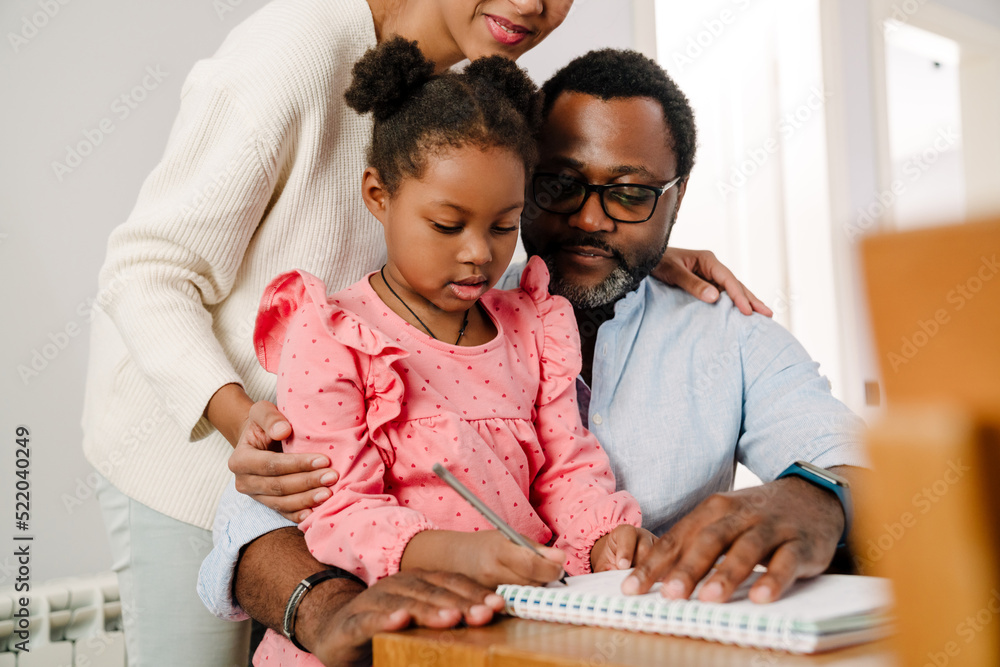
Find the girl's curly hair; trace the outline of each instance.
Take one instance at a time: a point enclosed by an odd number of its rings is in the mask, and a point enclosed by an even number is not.
[[[498,147],[512,150],[522,158],[527,175],[537,159],[536,134],[541,121],[541,95],[529,76],[512,61],[498,55],[477,59],[461,72],[434,73],[434,63],[426,59],[415,42],[395,37],[370,50],[354,65],[352,83],[344,95],[348,106],[362,114],[372,112],[374,119],[373,137],[368,152],[368,164],[378,171],[380,180],[391,197],[404,177],[420,177],[428,155],[435,151],[472,145],[484,148]]]

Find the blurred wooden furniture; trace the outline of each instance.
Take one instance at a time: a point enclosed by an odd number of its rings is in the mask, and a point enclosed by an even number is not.
[[[1000,665],[1000,455],[1000,220],[871,237],[862,246],[871,317],[887,402],[886,417],[870,430],[869,441],[876,482],[859,493],[857,535],[853,546],[860,573],[891,577],[895,585],[899,623],[896,645],[902,665],[966,666]]]
[[[887,399],[893,402],[949,402],[1000,418],[1000,220],[870,237],[863,242],[862,251],[873,328]]]
[[[810,656],[733,646],[700,640],[511,618],[502,618],[487,627],[444,630],[414,629],[396,633],[383,633],[376,636],[373,645],[375,667],[431,667],[441,665],[459,665],[466,667],[629,667],[671,665],[695,667],[904,667],[893,659],[890,647],[883,641]]]

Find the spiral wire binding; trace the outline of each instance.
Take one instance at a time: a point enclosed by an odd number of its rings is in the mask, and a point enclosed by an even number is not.
[[[735,614],[717,606],[693,600],[661,600],[645,597],[629,599],[598,594],[577,593],[566,597],[563,590],[526,586],[502,585],[497,592],[505,601],[505,611],[511,615],[529,619],[553,621],[578,625],[587,625],[708,639],[741,646],[758,646],[791,651],[802,650],[803,639],[795,628],[794,619],[763,613]]]

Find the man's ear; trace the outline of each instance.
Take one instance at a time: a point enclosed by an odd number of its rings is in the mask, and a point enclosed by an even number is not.
[[[674,212],[670,221],[669,221],[666,233],[666,240],[668,244],[673,227],[676,223],[677,216],[685,194],[688,177],[686,177],[676,186],[677,194],[677,199]]]
[[[674,216],[676,216],[681,206],[684,196],[686,192],[686,188],[689,177],[685,177],[677,186],[677,199]]]
[[[372,167],[367,167],[363,175],[362,182],[362,197],[365,204],[374,217],[384,224],[385,220],[389,197],[377,170]]]

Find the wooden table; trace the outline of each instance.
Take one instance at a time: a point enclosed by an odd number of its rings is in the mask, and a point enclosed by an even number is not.
[[[373,641],[374,667],[418,667],[444,665],[479,667],[634,667],[650,665],[670,665],[706,667],[900,667],[886,640],[810,656],[739,647],[692,639],[502,617],[487,627],[434,630],[421,628],[377,635]]]

